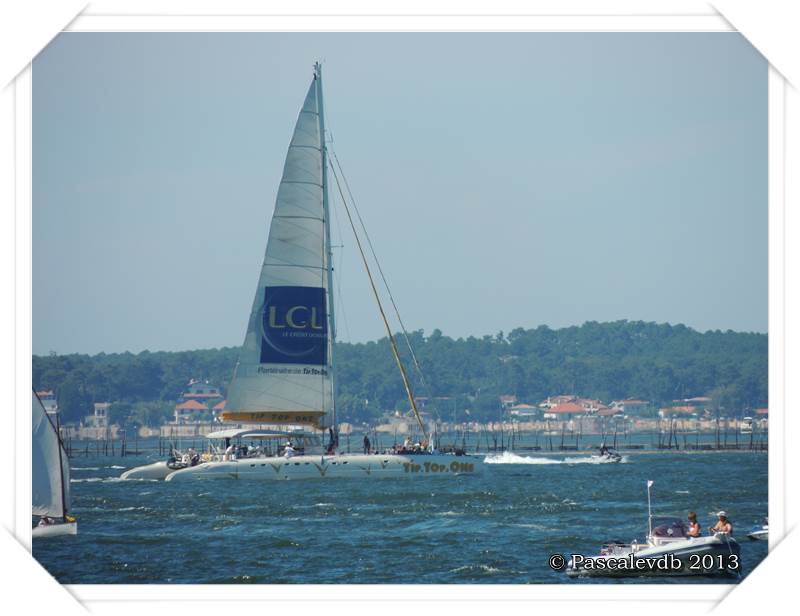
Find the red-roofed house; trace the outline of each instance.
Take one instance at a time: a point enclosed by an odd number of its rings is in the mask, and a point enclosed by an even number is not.
[[[550,396],[544,401],[539,404],[539,407],[544,408],[551,408],[558,405],[571,402],[575,402],[578,398],[574,395],[559,395],[555,396]]]
[[[215,416],[222,412],[225,408],[226,402],[226,400],[222,400],[213,407],[212,410]]]
[[[577,416],[584,415],[586,411],[583,406],[574,402],[567,402],[555,405],[545,410],[543,417],[546,419],[560,419],[569,420]]]
[[[207,381],[202,382],[193,378],[187,385],[187,389],[182,395],[182,400],[195,399],[218,399],[222,398],[222,394],[217,386],[211,384]]]
[[[175,406],[175,423],[184,423],[192,420],[194,415],[195,415],[199,412],[208,411],[208,406],[196,400],[191,399],[184,402],[180,403]]]
[[[602,417],[611,417],[622,414],[622,411],[618,408],[613,408],[605,407],[597,411],[597,416]]]

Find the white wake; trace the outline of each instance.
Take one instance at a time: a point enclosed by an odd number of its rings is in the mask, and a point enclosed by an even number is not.
[[[603,464],[614,463],[610,459],[597,456],[583,456],[569,457],[562,459],[557,459],[546,457],[537,457],[521,456],[510,451],[506,451],[499,454],[487,455],[483,461],[488,464],[515,464],[538,465],[561,464],[573,465],[576,464]],[[626,463],[628,460],[628,456],[623,456],[620,463]]]

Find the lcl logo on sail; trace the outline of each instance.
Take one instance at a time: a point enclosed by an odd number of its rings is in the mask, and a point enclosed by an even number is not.
[[[323,326],[320,322],[317,307],[311,307],[300,305],[289,307],[283,315],[282,320],[278,313],[278,307],[274,306],[269,306],[268,311],[268,327],[271,329],[282,329],[286,328],[299,329],[304,329],[309,328],[316,330],[323,330]]]
[[[262,336],[260,364],[300,364],[325,365],[327,360],[327,318],[325,289],[317,287],[283,287],[265,287],[261,320],[262,326]]]

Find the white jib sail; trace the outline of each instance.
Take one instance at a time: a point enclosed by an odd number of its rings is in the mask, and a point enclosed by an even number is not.
[[[69,509],[69,463],[67,455],[62,446],[54,425],[48,416],[38,397],[33,392],[32,397],[32,514],[42,516],[63,517]]]
[[[229,390],[223,420],[327,426],[333,402],[331,370],[331,340],[332,326],[329,315],[328,263],[323,200],[323,139],[320,128],[320,84],[315,74],[297,121],[287,154],[271,223],[265,256],[254,297],[245,339]]]

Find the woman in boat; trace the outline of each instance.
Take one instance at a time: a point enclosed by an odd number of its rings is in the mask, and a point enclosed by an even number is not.
[[[687,537],[699,537],[701,534],[701,528],[697,520],[696,512],[690,511],[687,516],[689,524],[689,528],[687,532]]]
[[[733,535],[733,528],[732,524],[728,518],[725,511],[721,511],[717,513],[718,519],[717,523],[712,527],[711,527],[710,531],[715,534],[722,534]]]

